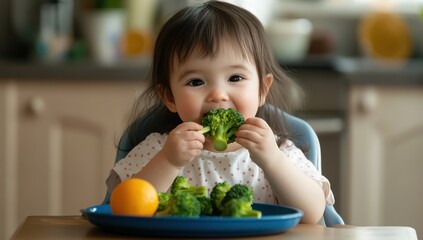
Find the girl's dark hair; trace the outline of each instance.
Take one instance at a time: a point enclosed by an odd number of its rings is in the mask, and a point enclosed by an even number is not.
[[[137,125],[133,123],[142,116],[152,111],[160,111],[163,117],[169,120],[169,124],[161,127],[161,133],[168,132],[181,122],[178,115],[167,110],[160,97],[166,95],[172,96],[169,80],[172,69],[172,64],[175,59],[182,63],[195,51],[199,51],[202,56],[212,56],[216,54],[220,46],[230,40],[231,46],[237,47],[242,57],[247,58],[255,62],[260,80],[264,79],[267,74],[272,74],[274,79],[264,106],[258,109],[257,116],[265,119],[279,138],[278,144],[283,143],[288,136],[284,121],[281,117],[280,110],[290,112],[290,105],[302,98],[297,94],[302,94],[300,89],[282,70],[273,55],[265,33],[264,27],[254,15],[244,9],[228,3],[216,1],[209,1],[200,5],[184,8],[172,16],[162,27],[157,37],[154,52],[149,84],[134,106],[130,120],[129,139],[137,144],[141,139],[136,130]],[[260,81],[260,94],[264,92],[264,85]],[[276,107],[268,107],[270,104]]]

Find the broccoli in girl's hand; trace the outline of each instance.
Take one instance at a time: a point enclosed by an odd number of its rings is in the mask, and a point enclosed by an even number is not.
[[[221,108],[217,109],[212,109],[205,114],[202,119],[201,122],[204,128],[200,132],[213,139],[214,148],[219,151],[223,151],[227,149],[227,144],[234,142],[236,137],[236,132],[241,125],[244,124],[245,120],[241,113],[234,109],[230,108],[227,109]]]

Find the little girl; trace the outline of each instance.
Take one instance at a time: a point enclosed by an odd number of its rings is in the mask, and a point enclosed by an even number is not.
[[[272,54],[265,36],[264,28],[256,17],[244,9],[227,3],[216,1],[210,1],[200,5],[186,8],[178,12],[165,23],[157,37],[153,60],[150,86],[140,98],[134,109],[139,112],[134,114],[132,121],[157,108],[166,112],[166,117],[169,121],[160,132],[153,132],[144,139],[137,139],[136,132],[129,131],[130,140],[134,138],[138,145],[130,151],[128,155],[115,165],[107,181],[109,192],[120,182],[128,178],[142,178],[153,184],[158,191],[167,191],[177,175],[186,176],[192,185],[208,186],[209,192],[217,182],[227,181],[230,185],[240,183],[250,185],[254,192],[254,201],[292,206],[304,211],[303,223],[316,223],[321,219],[326,204],[333,204],[334,200],[328,180],[319,173],[299,148],[290,141],[283,120],[270,104],[284,111],[288,110],[289,101],[296,90],[293,82],[285,76]],[[223,152],[215,152],[212,141],[199,132],[203,128],[200,124],[202,116],[212,108],[234,108],[242,114],[247,121],[238,129],[236,141],[228,145],[228,149]]]

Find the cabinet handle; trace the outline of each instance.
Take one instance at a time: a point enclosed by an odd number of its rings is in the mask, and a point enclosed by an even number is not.
[[[370,89],[366,89],[362,94],[359,104],[359,109],[364,113],[370,113],[372,112],[377,108],[378,104],[378,98],[377,94],[374,90]]]
[[[39,97],[35,96],[37,97],[32,97],[30,100],[28,108],[31,113],[35,115],[39,115],[43,112],[45,111],[46,106],[45,102],[43,98]]]

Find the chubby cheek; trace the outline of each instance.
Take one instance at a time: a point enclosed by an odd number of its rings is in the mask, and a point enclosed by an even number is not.
[[[195,98],[197,97],[189,94],[185,92],[176,90],[172,88],[173,95],[172,102],[170,105],[172,105],[172,111],[176,112],[179,116],[183,122],[191,121],[199,123],[201,118],[200,113],[201,115],[201,106],[200,102],[202,102]]]
[[[238,110],[244,117],[246,119],[253,117],[255,117],[257,112],[257,107],[252,108],[250,107],[248,108],[237,108]]]
[[[236,108],[244,117],[246,119],[253,117],[255,117],[259,106],[259,99],[254,97],[252,97],[252,95],[244,97],[243,100],[237,101],[237,103],[235,103]]]
[[[202,122],[201,121],[202,116],[201,115],[201,107],[193,105],[193,103],[183,102],[179,104],[178,104],[177,108],[178,114],[182,121],[186,122],[188,121],[192,121],[198,123]]]
[[[182,121],[185,122],[189,121],[199,123],[201,124],[201,118],[202,116],[198,114],[192,114],[194,113],[187,111],[189,110],[185,111],[181,110],[183,111],[179,111],[178,113]],[[186,110],[185,108],[184,110]]]

